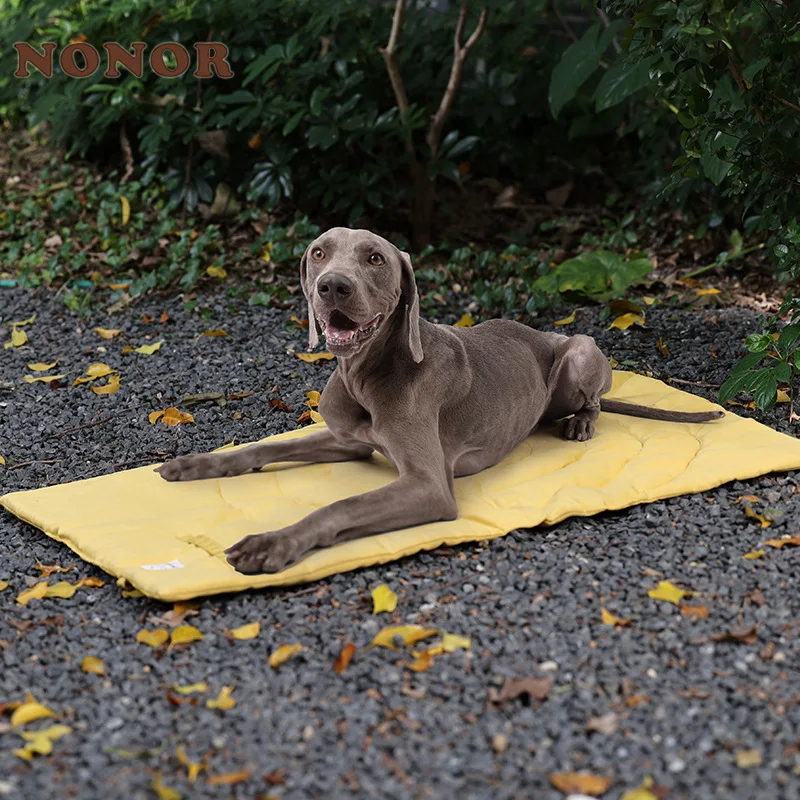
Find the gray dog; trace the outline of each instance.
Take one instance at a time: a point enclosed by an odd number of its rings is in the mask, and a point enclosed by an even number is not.
[[[320,332],[339,363],[323,391],[319,407],[328,429],[293,440],[255,444],[237,451],[183,456],[156,469],[168,482],[236,476],[274,462],[328,462],[364,459],[377,450],[398,469],[398,479],[387,486],[331,504],[280,530],[247,536],[226,550],[228,562],[242,573],[275,572],[312,550],[367,535],[458,517],[453,480],[494,466],[543,422],[563,419],[563,437],[583,442],[591,438],[600,411],[678,422],[707,422],[725,416],[721,411],[693,413],[664,411],[601,398],[611,388],[612,368],[591,337],[537,331],[515,321],[491,320],[467,329],[434,324],[421,319],[413,269],[409,256],[370,231],[334,228],[321,235],[305,251],[300,266],[302,288],[308,301],[309,347],[316,347]]]

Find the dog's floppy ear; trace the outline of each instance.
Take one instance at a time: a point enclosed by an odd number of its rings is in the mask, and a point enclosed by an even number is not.
[[[408,313],[409,339],[409,348],[413,360],[417,363],[423,361],[423,354],[420,337],[419,320],[419,303],[413,268],[410,257],[406,252],[400,251],[402,269],[401,284],[401,291],[407,305]]]
[[[309,287],[307,277],[307,259],[310,248],[310,244],[301,258],[300,269],[301,288],[307,300],[308,308],[308,343],[309,349],[314,349],[319,343],[317,324],[313,309],[311,295],[311,287]]]

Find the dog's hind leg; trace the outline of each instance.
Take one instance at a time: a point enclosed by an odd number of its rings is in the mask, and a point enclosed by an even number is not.
[[[600,398],[611,389],[612,371],[608,361],[590,336],[576,334],[555,346],[555,359],[548,378],[548,387],[550,399],[546,416],[550,419],[559,419],[571,414],[562,424],[562,434],[565,438],[580,441],[591,439],[594,434],[595,423],[600,413]]]

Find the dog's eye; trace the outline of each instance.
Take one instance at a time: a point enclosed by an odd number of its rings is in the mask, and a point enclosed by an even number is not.
[[[378,253],[372,253],[368,259],[370,264],[374,266],[380,266],[386,263],[384,257]]]
[[[324,251],[320,248],[314,248],[311,253],[312,258],[318,261],[324,259]]]

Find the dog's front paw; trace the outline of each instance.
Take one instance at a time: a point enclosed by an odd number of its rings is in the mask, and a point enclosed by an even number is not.
[[[166,481],[186,481],[233,476],[240,473],[235,470],[235,464],[220,454],[199,454],[179,457],[162,465],[155,469]]]
[[[576,415],[564,421],[562,428],[562,435],[564,439],[579,441],[587,441],[593,438],[595,430],[594,421],[579,414]]]
[[[247,536],[226,550],[227,560],[237,571],[246,574],[269,573],[277,572],[297,559],[300,555],[296,544],[290,535],[278,531]]]

